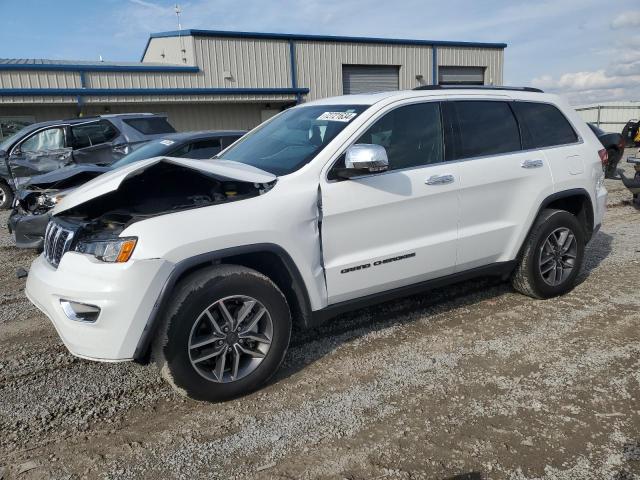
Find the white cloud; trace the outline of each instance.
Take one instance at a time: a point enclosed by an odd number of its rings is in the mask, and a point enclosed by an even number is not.
[[[604,89],[613,89],[618,88],[633,87],[640,84],[640,74],[634,75],[610,75],[603,69],[593,71],[587,71],[562,74],[557,80],[549,76],[544,76],[532,79],[532,84],[537,87],[556,90],[571,91],[593,90]]]
[[[611,28],[616,29],[636,27],[640,26],[640,9],[635,11],[630,11],[624,12],[618,15],[612,20],[611,24]]]

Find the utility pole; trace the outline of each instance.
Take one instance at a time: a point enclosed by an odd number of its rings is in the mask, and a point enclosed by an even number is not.
[[[182,58],[183,63],[187,63],[186,54],[186,50],[184,46],[184,41],[182,37],[182,33],[181,18],[182,9],[179,4],[175,4],[174,9],[177,18],[177,22],[179,35],[179,39]]]

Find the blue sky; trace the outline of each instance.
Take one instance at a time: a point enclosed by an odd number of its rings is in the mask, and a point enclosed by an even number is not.
[[[356,0],[215,0],[191,0],[181,2],[183,28],[190,28],[374,36],[405,38],[505,42],[510,44],[505,53],[505,84],[532,85],[567,95],[574,104],[605,100],[640,100],[640,6],[637,1],[617,0],[498,1],[449,0],[436,2],[425,0],[394,0],[392,9],[387,2]],[[176,29],[174,2],[155,0],[0,0],[3,21],[0,48],[0,58],[21,58],[97,59],[101,55],[105,60],[138,61],[149,33]]]

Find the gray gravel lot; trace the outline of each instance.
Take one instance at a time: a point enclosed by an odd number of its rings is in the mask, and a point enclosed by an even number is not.
[[[473,281],[344,315],[322,328],[296,335],[282,371],[268,387],[246,398],[222,404],[208,404],[182,399],[160,380],[154,365],[101,364],[75,359],[63,347],[48,320],[23,297],[24,280],[15,279],[15,268],[28,265],[35,254],[15,249],[5,227],[7,213],[0,214],[0,257],[2,266],[0,300],[0,478],[132,478],[435,479],[477,480],[484,479],[640,479],[640,212],[630,205],[631,195],[615,180],[607,180],[610,208],[602,230],[589,245],[586,263],[575,291],[561,298],[540,302],[515,294],[507,284],[492,280]]]

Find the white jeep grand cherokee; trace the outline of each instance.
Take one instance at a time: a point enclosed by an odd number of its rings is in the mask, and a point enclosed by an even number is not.
[[[590,129],[562,99],[532,89],[427,87],[416,90],[331,98],[290,108],[252,131],[210,162],[161,157],[140,162],[98,177],[60,201],[48,226],[44,253],[31,265],[26,290],[28,297],[50,318],[68,349],[77,356],[100,361],[145,360],[152,353],[164,377],[180,390],[197,399],[220,401],[243,395],[263,385],[276,372],[285,354],[294,322],[306,329],[342,311],[475,276],[488,275],[510,276],[514,289],[536,298],[548,298],[571,290],[583,260],[585,246],[602,222],[607,194],[603,184],[604,150]]]

